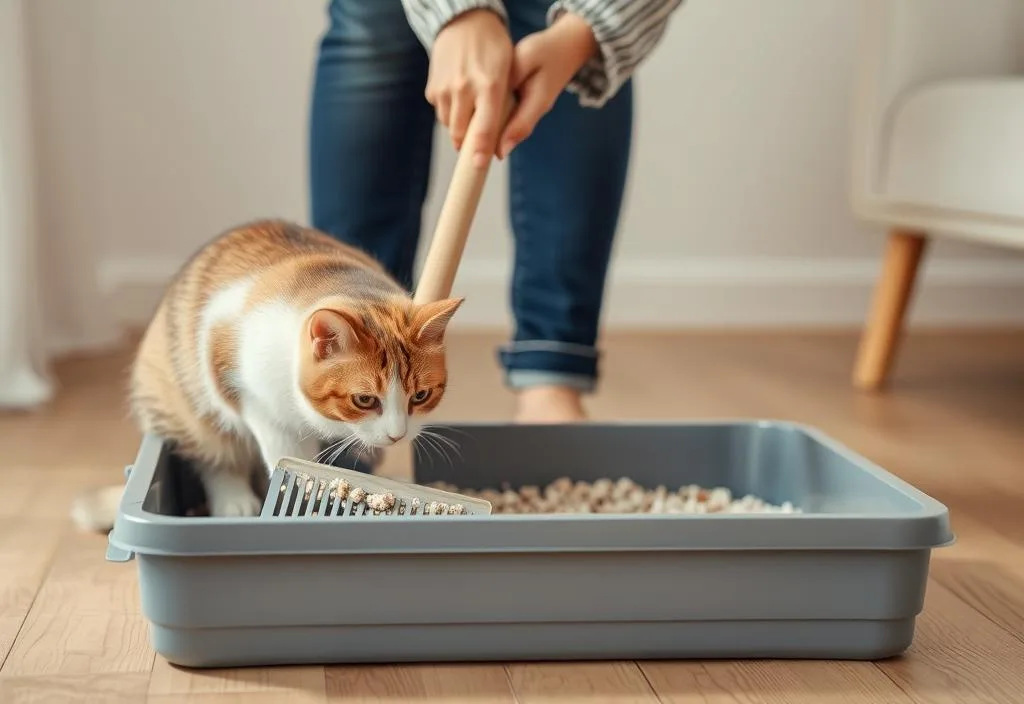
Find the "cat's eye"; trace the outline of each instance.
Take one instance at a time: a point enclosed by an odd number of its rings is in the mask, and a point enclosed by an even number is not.
[[[431,389],[421,389],[414,394],[412,398],[412,403],[417,405],[426,402],[430,397],[431,393]]]
[[[376,407],[378,400],[376,396],[365,394],[357,394],[352,396],[352,403],[358,408],[364,410],[370,410]]]

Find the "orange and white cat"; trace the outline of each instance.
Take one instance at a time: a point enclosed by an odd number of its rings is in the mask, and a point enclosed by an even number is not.
[[[444,395],[447,381],[444,333],[462,299],[449,299],[418,306],[373,258],[320,232],[281,220],[250,223],[217,237],[193,256],[170,284],[143,337],[131,373],[131,408],[141,430],[159,435],[198,470],[212,516],[248,516],[258,514],[263,500],[251,488],[250,471],[261,463],[269,475],[282,455],[314,460],[324,442],[347,441],[368,449],[383,448],[418,433],[422,417],[434,410]],[[110,487],[81,496],[73,506],[72,517],[83,529],[108,530],[113,525],[122,487]]]

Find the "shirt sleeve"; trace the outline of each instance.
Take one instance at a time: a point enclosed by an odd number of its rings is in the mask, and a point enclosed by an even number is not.
[[[450,22],[458,16],[473,9],[487,9],[496,13],[508,25],[508,16],[502,0],[401,0],[408,21],[414,33],[429,52],[438,33]],[[365,0],[369,2],[381,2],[384,0]]]
[[[652,52],[664,34],[671,14],[682,4],[683,0],[557,0],[549,7],[547,19],[549,25],[566,12],[576,14],[589,24],[601,51],[580,69],[567,86],[568,91],[577,95],[583,106],[600,107],[612,98],[638,67]]]

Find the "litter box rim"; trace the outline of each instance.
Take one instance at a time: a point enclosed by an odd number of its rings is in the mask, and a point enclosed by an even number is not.
[[[108,560],[130,560],[136,553],[155,556],[222,557],[285,555],[392,555],[411,554],[663,551],[924,550],[949,546],[955,542],[946,506],[813,426],[786,420],[732,418],[689,420],[630,420],[588,423],[590,428],[747,426],[770,427],[798,432],[835,453],[880,484],[917,504],[917,511],[865,514],[799,513],[672,515],[630,514],[500,514],[488,516],[447,516],[440,520],[401,516],[350,518],[343,521],[307,517],[239,518],[179,517],[153,513],[142,509],[159,465],[170,450],[156,434],[143,435],[134,463],[126,468],[126,485],[114,527],[108,537]],[[445,427],[469,430],[520,427],[498,422],[448,422]]]

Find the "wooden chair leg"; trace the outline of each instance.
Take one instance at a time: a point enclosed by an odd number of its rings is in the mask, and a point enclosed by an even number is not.
[[[902,330],[905,313],[912,295],[917,272],[928,239],[924,233],[894,229],[889,235],[882,271],[876,286],[872,308],[861,339],[853,377],[854,386],[866,390],[876,390],[884,385],[893,362]]]

